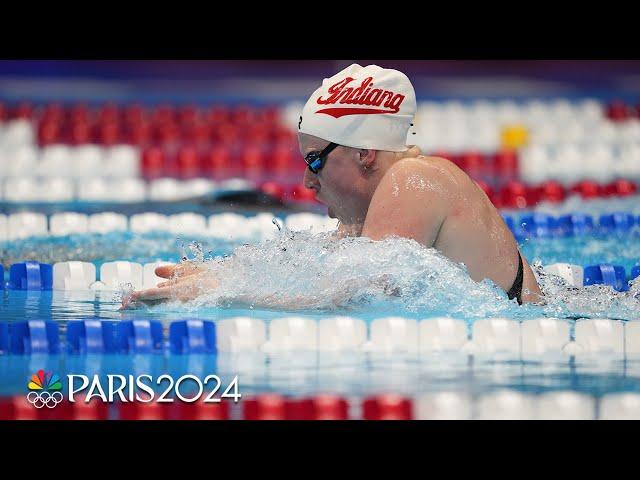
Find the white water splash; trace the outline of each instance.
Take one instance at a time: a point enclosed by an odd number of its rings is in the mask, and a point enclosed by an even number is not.
[[[453,262],[434,249],[424,247],[411,239],[393,238],[375,242],[365,238],[336,239],[333,234],[312,234],[308,232],[293,232],[283,229],[276,239],[236,248],[231,256],[204,261],[203,267],[220,282],[220,286],[180,306],[189,310],[204,307],[225,307],[238,304],[262,308],[313,311],[357,310],[408,314],[421,316],[446,315],[468,318],[503,316],[514,318],[531,318],[543,316],[566,317],[602,317],[626,319],[638,318],[640,311],[640,281],[636,281],[629,292],[616,292],[605,286],[591,286],[577,289],[569,286],[559,277],[547,274],[539,262],[532,265],[545,295],[546,304],[518,306],[515,300],[508,300],[505,292],[490,281],[475,282],[468,275],[464,266]]]

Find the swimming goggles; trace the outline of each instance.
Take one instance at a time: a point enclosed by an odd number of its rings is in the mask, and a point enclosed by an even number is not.
[[[304,159],[309,169],[312,173],[316,174],[323,168],[326,161],[328,155],[339,145],[332,142],[327,145],[322,151],[313,151],[305,155]]]

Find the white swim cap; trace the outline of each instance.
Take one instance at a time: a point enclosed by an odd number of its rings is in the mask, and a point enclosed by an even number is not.
[[[298,126],[299,132],[312,135],[345,146],[398,152],[407,150],[407,136],[417,109],[415,91],[407,76],[396,70],[382,68],[376,65],[363,66],[353,64],[332,77],[324,79],[321,87],[312,94],[304,107]]]

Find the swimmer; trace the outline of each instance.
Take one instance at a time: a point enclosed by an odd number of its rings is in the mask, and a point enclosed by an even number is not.
[[[502,217],[481,188],[465,173],[449,160],[425,155],[408,140],[417,107],[414,89],[409,79],[402,72],[373,65],[364,67],[354,64],[323,82],[307,101],[298,123],[298,139],[301,152],[308,166],[304,175],[304,186],[315,191],[317,200],[327,205],[329,215],[339,220],[338,235],[363,236],[375,241],[391,236],[410,238],[427,247],[433,247],[453,261],[464,264],[473,281],[490,279],[520,304],[543,302],[542,294],[531,267],[519,251],[517,243]],[[124,300],[125,307],[132,301],[152,302],[173,299],[187,300],[218,286],[218,281],[201,274],[196,264],[183,263],[175,266],[157,267],[156,274],[169,280],[149,290],[135,292]]]

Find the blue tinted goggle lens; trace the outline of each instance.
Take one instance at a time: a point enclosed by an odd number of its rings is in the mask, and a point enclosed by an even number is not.
[[[322,168],[328,154],[332,152],[339,144],[331,143],[320,152],[311,152],[305,156],[305,161],[309,168],[312,173],[317,174]]]
[[[319,158],[318,158],[310,162],[309,165],[309,166],[313,173],[317,173],[322,166],[322,160]]]

